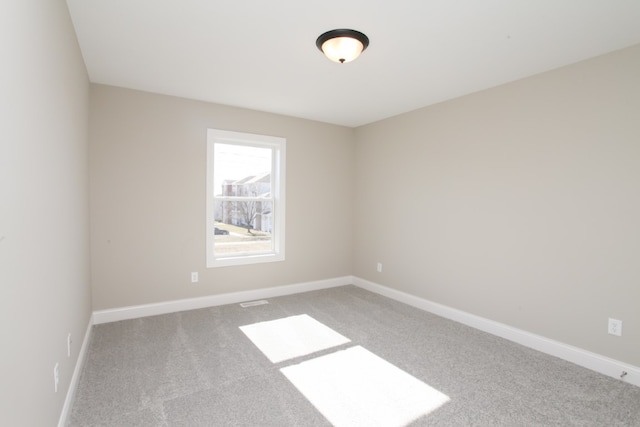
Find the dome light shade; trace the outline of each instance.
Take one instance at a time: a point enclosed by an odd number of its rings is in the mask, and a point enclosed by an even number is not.
[[[369,39],[365,34],[351,29],[337,29],[326,32],[319,36],[316,42],[316,46],[332,61],[343,63],[352,61],[358,57],[369,45]]]

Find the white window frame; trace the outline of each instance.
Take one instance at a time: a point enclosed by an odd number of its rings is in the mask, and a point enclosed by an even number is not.
[[[286,138],[214,129],[208,129],[207,136],[207,182],[206,189],[207,193],[206,202],[206,254],[207,268],[281,261],[285,260],[285,178]],[[215,200],[220,198],[215,198],[214,177],[215,154],[214,145],[219,143],[269,148],[273,150],[271,175],[272,183],[271,187],[273,222],[271,237],[273,251],[260,253],[247,253],[235,255],[216,256],[214,248],[215,238]]]

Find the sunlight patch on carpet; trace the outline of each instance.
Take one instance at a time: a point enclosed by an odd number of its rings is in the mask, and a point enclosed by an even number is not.
[[[294,365],[282,368],[281,371],[312,404],[335,426],[404,426],[433,411],[449,401],[449,397],[419,380],[360,346],[356,346],[345,350],[339,351]]]
[[[262,322],[239,327],[242,331],[265,355],[273,363],[277,363],[297,357],[303,356],[350,342],[350,340],[309,316],[305,314],[269,321]]]

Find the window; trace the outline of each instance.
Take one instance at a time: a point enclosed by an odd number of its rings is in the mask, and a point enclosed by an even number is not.
[[[285,152],[286,142],[284,138],[219,130],[209,129],[207,143],[207,267],[214,267],[276,261],[284,260],[285,172]]]

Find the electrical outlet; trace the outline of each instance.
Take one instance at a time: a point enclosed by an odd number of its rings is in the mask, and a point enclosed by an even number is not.
[[[621,336],[622,334],[622,321],[620,320],[609,318],[608,321],[608,333],[612,335]]]
[[[71,348],[72,340],[71,333],[69,333],[67,339],[67,343],[68,357],[72,356],[71,355]]]
[[[199,280],[198,276],[198,272],[192,272],[191,275],[191,282],[193,283],[197,283]]]
[[[378,262],[377,265],[377,272],[381,273],[382,271],[382,263]]]
[[[58,391],[59,377],[59,365],[57,362],[54,367],[54,372],[53,370],[54,376],[54,391],[56,392]]]

